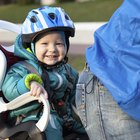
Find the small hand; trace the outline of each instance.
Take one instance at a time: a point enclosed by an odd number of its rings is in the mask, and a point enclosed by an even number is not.
[[[41,85],[37,82],[36,81],[32,81],[30,85],[31,88],[30,93],[31,91],[31,96],[38,97],[39,97],[41,93],[45,95],[46,99],[48,99],[48,94],[42,85]]]

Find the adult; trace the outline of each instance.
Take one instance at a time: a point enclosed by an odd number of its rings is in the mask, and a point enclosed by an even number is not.
[[[119,7],[107,23],[101,27],[95,32],[94,37],[94,44],[87,48],[86,53],[86,59],[87,65],[81,74],[77,85],[76,104],[79,115],[86,129],[89,136],[90,140],[140,140],[140,100],[139,102],[140,96],[140,58],[140,0],[124,0],[123,4]]]

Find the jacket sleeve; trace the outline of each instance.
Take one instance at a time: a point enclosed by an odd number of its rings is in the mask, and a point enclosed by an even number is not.
[[[26,67],[19,63],[18,63],[14,65],[9,69],[9,70],[6,75],[4,82],[2,86],[2,90],[3,94],[8,101],[10,101],[14,99],[24,93],[28,92],[29,90],[26,86],[24,81],[26,77],[27,76],[31,73],[30,72]],[[37,109],[39,107],[39,103],[38,103],[35,101],[34,103],[30,103],[13,111],[14,112],[14,116],[18,116],[20,114],[28,113],[30,111]]]
[[[124,0],[124,1],[120,7],[116,10],[108,22],[95,31],[94,36],[94,44],[90,46],[90,47],[86,49],[86,59],[89,67],[93,74],[97,76],[104,85],[110,92],[120,105],[121,104],[127,104],[127,102],[131,100],[132,95],[136,95],[138,91],[139,93],[140,73],[139,74],[140,66],[140,54],[139,56],[140,48],[140,9],[140,1],[138,0]],[[125,81],[125,84],[121,84],[124,83]],[[131,76],[134,75],[136,76]]]
[[[2,90],[5,97],[8,101],[10,101],[21,95],[21,91],[23,92],[27,92],[29,91],[24,84],[24,80],[25,78],[29,73],[29,71],[23,66],[18,63],[14,65],[8,70],[8,71],[5,78],[4,82],[2,86]],[[18,91],[19,86],[22,82],[22,86],[19,87],[21,87]]]

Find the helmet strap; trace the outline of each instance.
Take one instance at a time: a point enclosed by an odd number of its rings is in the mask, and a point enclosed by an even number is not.
[[[35,46],[33,42],[31,42],[31,50],[35,55]]]

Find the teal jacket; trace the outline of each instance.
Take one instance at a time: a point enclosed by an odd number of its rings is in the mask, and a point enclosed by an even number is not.
[[[10,101],[23,94],[29,91],[29,90],[26,85],[25,82],[26,77],[30,74],[30,71],[21,63],[19,62],[11,66],[6,75],[4,82],[2,86],[2,90],[6,99],[9,101]],[[50,84],[50,88],[51,90],[55,89],[58,85],[59,84],[59,80],[56,74],[57,73],[62,77],[63,81],[61,85],[58,89],[53,91],[54,94],[55,92],[56,98],[62,98],[64,95],[67,88],[69,82],[67,78],[70,74],[71,75],[73,83],[73,88],[71,91],[71,92],[68,97],[70,111],[71,109],[71,103],[73,103],[75,97],[75,93],[76,85],[78,78],[78,74],[75,69],[73,69],[69,64],[66,64],[54,69],[47,70],[49,76]],[[42,69],[36,57],[33,52],[26,50],[22,44],[21,37],[19,34],[15,42],[15,55],[20,57],[22,58],[30,64],[37,70],[40,75],[42,75]],[[23,114],[27,114],[36,110],[39,108],[40,108],[40,104],[36,101],[35,101],[21,107],[10,112],[11,117],[15,117]],[[44,86],[44,83],[41,84]]]

